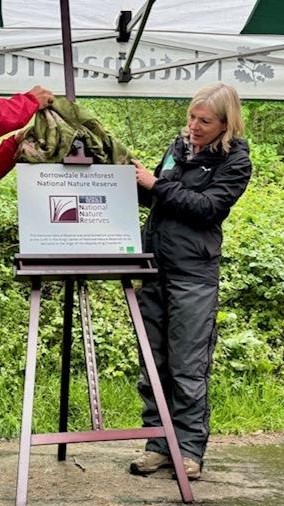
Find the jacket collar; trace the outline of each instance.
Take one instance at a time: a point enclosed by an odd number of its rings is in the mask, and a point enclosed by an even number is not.
[[[180,165],[190,166],[195,165],[205,164],[205,165],[209,163],[211,167],[212,166],[216,165],[223,161],[228,156],[222,151],[221,143],[218,147],[216,151],[211,151],[210,146],[206,146],[203,150],[196,154],[193,153],[193,148],[188,139],[183,136],[178,136],[174,143],[173,150],[173,157],[176,162]]]

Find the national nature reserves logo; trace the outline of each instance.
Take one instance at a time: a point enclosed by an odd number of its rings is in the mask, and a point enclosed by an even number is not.
[[[79,219],[78,214],[78,203],[77,196],[70,196],[66,195],[62,196],[62,195],[58,196],[52,195],[54,196],[49,196],[50,218],[51,223],[69,222],[70,223],[78,223]]]

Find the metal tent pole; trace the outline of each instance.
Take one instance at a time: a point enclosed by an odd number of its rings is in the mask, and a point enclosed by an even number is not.
[[[61,14],[61,24],[63,44],[64,73],[65,77],[65,84],[66,94],[67,98],[71,101],[75,101],[75,88],[73,66],[72,44],[71,35],[70,13],[69,8],[69,0],[60,0]]]

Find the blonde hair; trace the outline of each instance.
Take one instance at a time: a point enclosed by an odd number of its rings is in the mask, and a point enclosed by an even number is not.
[[[226,130],[210,145],[212,150],[216,150],[218,144],[221,142],[224,151],[229,153],[231,140],[235,137],[240,137],[243,133],[244,127],[241,115],[241,106],[239,97],[234,87],[220,82],[219,83],[201,88],[193,97],[187,111],[187,120],[189,120],[190,114],[193,108],[197,106],[204,105],[210,106],[221,122],[227,124]],[[188,125],[182,130],[182,135],[189,136],[189,129]]]

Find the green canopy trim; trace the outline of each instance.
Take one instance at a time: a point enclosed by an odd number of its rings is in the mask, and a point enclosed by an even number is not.
[[[256,3],[254,8],[247,22],[241,32],[241,34],[263,34],[284,35],[284,0],[258,0]]]

